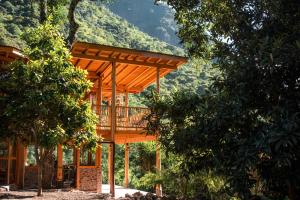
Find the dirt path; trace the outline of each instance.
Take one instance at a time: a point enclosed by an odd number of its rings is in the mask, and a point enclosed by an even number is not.
[[[63,192],[65,191],[53,192],[45,192],[43,193],[43,197],[37,197],[36,195],[36,191],[18,191],[4,192],[0,193],[0,199],[13,199],[20,200],[18,199],[28,200],[32,199],[41,200],[94,200],[96,199],[105,200],[109,199],[107,194],[100,194],[89,192],[85,192],[79,191],[73,190],[75,191]]]

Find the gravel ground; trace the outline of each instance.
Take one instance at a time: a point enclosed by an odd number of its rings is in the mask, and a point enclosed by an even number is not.
[[[107,194],[99,194],[90,192],[86,192],[74,190],[72,191],[50,191],[52,192],[47,191],[43,192],[43,197],[39,197],[35,196],[37,195],[36,191],[16,191],[4,192],[0,192],[0,199],[20,199],[27,200],[31,199],[42,200],[90,200],[94,199],[93,200],[97,199],[104,200],[110,199]]]

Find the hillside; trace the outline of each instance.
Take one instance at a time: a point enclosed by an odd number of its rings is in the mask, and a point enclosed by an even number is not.
[[[174,20],[174,14],[171,8],[167,6],[162,4],[158,5],[155,5],[153,0],[113,0],[108,6],[111,11],[116,14],[127,20],[129,23],[133,24],[138,27],[141,31],[145,32],[151,36],[159,39],[173,45],[178,46],[180,41],[176,34],[177,30],[177,26]]]
[[[161,52],[172,54],[183,55],[183,51],[176,47],[163,42],[144,33],[130,23],[114,14],[103,6],[97,4],[94,2],[84,1],[79,4],[76,15],[77,19],[80,24],[80,28],[77,34],[77,40],[116,46]],[[38,23],[36,9],[30,5],[30,0],[5,0],[0,2],[0,43],[17,47],[21,49],[24,45],[20,39],[20,35],[25,29],[36,25]],[[63,20],[62,24],[66,24],[66,16],[62,15]],[[66,13],[66,11],[62,9],[61,13]]]

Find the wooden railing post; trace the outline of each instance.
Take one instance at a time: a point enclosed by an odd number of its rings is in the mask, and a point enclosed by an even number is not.
[[[126,122],[125,126],[128,127],[129,119],[129,115],[128,110],[129,112],[128,102],[129,104],[128,96],[128,92],[126,89],[125,96],[125,114]]]

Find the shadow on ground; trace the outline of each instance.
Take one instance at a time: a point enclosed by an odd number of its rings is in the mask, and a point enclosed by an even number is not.
[[[0,199],[25,199],[32,198],[35,196],[27,195],[19,195],[4,193],[6,194],[0,194]]]

